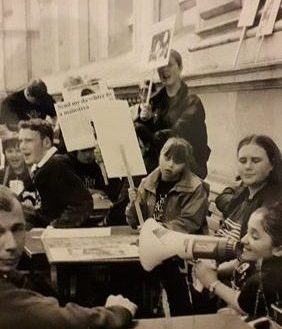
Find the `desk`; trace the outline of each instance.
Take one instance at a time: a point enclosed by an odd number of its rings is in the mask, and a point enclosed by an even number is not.
[[[73,300],[79,302],[81,301],[79,293],[81,288],[77,279],[82,272],[83,276],[89,270],[92,275],[96,275],[104,278],[102,284],[111,290],[110,293],[124,293],[128,297],[138,295],[138,303],[141,310],[141,314],[150,314],[153,301],[157,287],[152,286],[147,274],[141,267],[138,257],[126,257],[123,258],[94,259],[90,261],[62,262],[53,262],[49,263],[50,269],[50,276],[52,285],[58,292],[63,301]],[[37,264],[41,261],[46,263],[47,259],[43,245],[40,236],[44,229],[37,229],[27,232],[25,248],[25,253],[32,262],[32,264]],[[132,229],[128,226],[113,226],[111,229],[111,235],[131,236],[137,240],[138,232]],[[127,283],[131,290],[126,294]]]
[[[103,258],[94,255],[92,260],[77,260],[77,256],[75,261],[72,257],[68,256],[68,260],[52,261],[49,260],[50,266],[51,281],[55,289],[58,290],[58,268],[68,268],[72,267],[78,263],[90,264],[104,264],[115,263],[140,262],[138,257],[115,257],[103,259]],[[27,233],[25,247],[25,253],[33,262],[35,258],[43,260],[46,260],[46,256],[41,237],[45,229],[33,229]],[[130,226],[115,226],[110,228],[111,230],[111,236],[132,237],[137,239],[138,232],[136,230],[132,230]],[[101,239],[107,239],[107,236],[106,236]],[[67,228],[67,232],[71,232]],[[95,238],[93,238],[93,242],[95,242]],[[96,253],[97,255],[97,250],[94,250]],[[82,231],[88,230],[87,228]],[[70,249],[69,247],[64,249]]]
[[[44,248],[41,240],[41,236],[44,231],[45,230],[41,228],[37,228],[39,229],[34,229],[26,233],[25,251],[26,255],[31,259],[36,256],[42,256],[46,257]],[[134,237],[138,238],[138,231],[134,230],[128,226],[114,226],[110,228],[111,230],[111,236],[115,236]],[[91,262],[95,263],[112,262],[134,262],[139,261],[139,257],[126,257],[124,258],[109,258],[105,259],[99,258],[91,260]]]
[[[207,315],[185,316],[177,317],[173,317],[168,319],[164,318],[149,319],[145,319],[134,322],[134,329],[250,329],[251,327],[246,323],[241,320],[239,316],[232,315],[228,314],[209,314]]]

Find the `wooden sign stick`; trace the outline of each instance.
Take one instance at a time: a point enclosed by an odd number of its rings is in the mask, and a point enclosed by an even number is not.
[[[155,73],[155,69],[153,69],[152,77],[151,78],[149,83],[148,92],[146,100],[146,104],[144,105],[148,106],[150,101],[152,89],[153,79]]]
[[[262,36],[261,36],[258,47],[255,58],[255,63],[257,63],[261,49],[264,39],[264,35]]]
[[[129,184],[130,188],[134,189],[135,188],[133,180],[128,163],[123,145],[120,145],[120,150],[121,154],[124,164],[126,171]],[[140,206],[139,202],[136,200],[134,203],[136,210],[138,219],[141,226],[144,224],[144,221]]]
[[[235,68],[237,64],[238,59],[240,50],[247,30],[247,28],[248,27],[244,26],[241,33],[239,42],[237,48],[235,55],[234,61],[233,63],[233,67]]]

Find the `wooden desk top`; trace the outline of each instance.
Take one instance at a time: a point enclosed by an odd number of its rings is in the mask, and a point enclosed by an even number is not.
[[[164,318],[148,319],[144,319],[134,322],[133,329],[250,329],[249,325],[241,320],[239,316],[228,314],[209,314],[207,315],[185,316],[177,317],[173,317],[168,319]]]

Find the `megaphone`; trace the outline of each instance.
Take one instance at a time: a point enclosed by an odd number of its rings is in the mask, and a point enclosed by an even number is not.
[[[225,261],[233,259],[238,255],[239,249],[239,243],[231,238],[227,238],[199,235],[186,234],[170,230],[166,228],[158,222],[156,222],[153,218],[149,218],[144,223],[140,232],[139,241],[139,256],[142,267],[147,271],[151,271],[165,260],[177,255],[184,260],[207,259],[214,259],[218,261]]]

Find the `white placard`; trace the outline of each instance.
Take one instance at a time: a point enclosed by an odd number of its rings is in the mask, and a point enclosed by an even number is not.
[[[129,167],[130,172],[132,176],[139,175],[145,175],[146,171],[144,163],[138,142],[127,101],[123,101],[119,100],[114,102],[104,101],[97,101],[91,112],[91,118],[94,123],[98,142],[106,169],[109,178],[127,176],[127,172],[121,155],[120,146],[123,146]]]
[[[261,0],[254,0],[250,1],[245,1],[241,12],[238,24],[238,27],[248,27],[253,26],[256,15],[260,1]]]
[[[71,100],[64,102],[56,103],[55,107],[59,124],[62,131],[63,136],[66,147],[68,152],[93,147],[94,145],[93,131],[90,123],[91,121],[89,114],[90,107],[88,102],[82,98],[75,100]]]
[[[89,94],[91,95],[94,94],[96,98],[113,100],[115,99],[115,95],[114,94],[113,89],[108,88],[107,84],[104,80],[100,80],[95,83],[89,84],[82,84],[65,88],[62,91],[64,101],[70,101],[68,100],[78,99],[83,96],[83,97]]]
[[[262,14],[257,30],[257,32],[256,36],[258,37],[270,35],[273,33],[274,26],[281,2],[281,0],[266,0],[266,2],[263,9]]]
[[[169,56],[171,47],[174,30],[175,22],[175,16],[173,16],[157,23],[152,25],[148,30],[147,35],[147,42],[145,42],[145,47],[143,53],[143,62],[148,68],[152,69],[167,65],[169,60]]]
[[[102,94],[100,93],[92,94],[63,102],[56,103],[55,106],[60,127],[61,128],[65,144],[68,151],[69,152],[76,150],[84,149],[92,147],[96,144],[93,135],[93,129],[91,125],[91,120],[90,113],[91,109],[95,106],[96,101],[102,99],[110,101],[115,101],[111,93],[106,92]]]
[[[77,99],[55,104],[58,119],[68,152],[76,150],[89,148],[95,146],[95,140],[93,134],[93,125],[95,130],[95,137],[101,150],[102,156],[106,169],[108,178],[127,176],[126,171],[120,150],[121,145],[124,147],[130,170],[132,176],[139,175],[145,175],[146,171],[142,156],[135,131],[127,101],[121,101],[97,100],[93,94]]]

